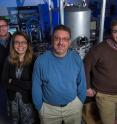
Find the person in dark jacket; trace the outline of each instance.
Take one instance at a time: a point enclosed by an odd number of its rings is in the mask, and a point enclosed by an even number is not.
[[[18,32],[20,31],[13,33],[12,42],[10,48],[10,53],[5,63],[2,77],[4,84],[5,82],[5,87],[7,92],[8,104],[8,115],[11,119],[12,120],[12,124],[37,124],[38,119],[36,115],[36,111],[34,108],[32,101],[31,91],[32,87],[32,73],[35,57],[31,48],[30,40],[27,35],[23,32]]]
[[[4,62],[6,58],[8,55],[9,51],[9,47],[11,39],[11,35],[8,31],[8,26],[9,28],[8,24],[8,20],[3,17],[0,17],[0,119],[5,117],[6,115],[6,96],[4,88],[2,84],[1,77],[1,76],[3,69]]]

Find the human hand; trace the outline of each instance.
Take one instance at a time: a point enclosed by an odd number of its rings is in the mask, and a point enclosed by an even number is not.
[[[89,88],[88,90],[87,88],[87,96],[92,97],[96,94],[96,91],[93,89]]]

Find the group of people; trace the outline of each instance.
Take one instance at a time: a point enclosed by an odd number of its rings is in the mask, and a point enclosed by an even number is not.
[[[81,124],[82,118],[82,110],[83,106],[86,96],[93,97],[95,96],[97,104],[101,118],[103,124],[114,124],[115,118],[117,111],[117,77],[116,73],[117,51],[117,20],[113,20],[111,27],[112,37],[109,39],[97,45],[90,50],[86,56],[83,63],[78,53],[74,50],[69,49],[71,44],[71,31],[67,26],[63,25],[57,25],[54,30],[52,36],[51,49],[46,51],[41,55],[35,56],[32,50],[31,45],[30,38],[24,32],[20,31],[15,32],[12,36],[8,33],[8,21],[0,16],[0,117],[6,114],[10,119],[12,124],[77,124]]]

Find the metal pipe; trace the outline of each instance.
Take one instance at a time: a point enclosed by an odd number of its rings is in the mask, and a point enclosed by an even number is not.
[[[53,27],[52,22],[52,1],[50,0],[48,0],[49,12],[50,25],[50,30],[51,34],[53,29],[51,28]]]
[[[60,13],[60,24],[64,24],[64,0],[59,0]]]
[[[106,4],[106,0],[103,0],[101,11],[101,16],[100,23],[99,36],[99,42],[102,42],[103,40],[104,27],[105,15]]]

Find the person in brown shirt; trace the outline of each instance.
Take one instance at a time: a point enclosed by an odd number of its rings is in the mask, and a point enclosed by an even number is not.
[[[106,40],[92,48],[91,49],[86,56],[84,60],[85,70],[86,74],[87,86],[87,96],[91,97],[95,96],[97,105],[99,109],[99,111],[103,124],[114,124],[117,111],[117,19],[116,19],[112,21],[111,26],[111,38]]]

